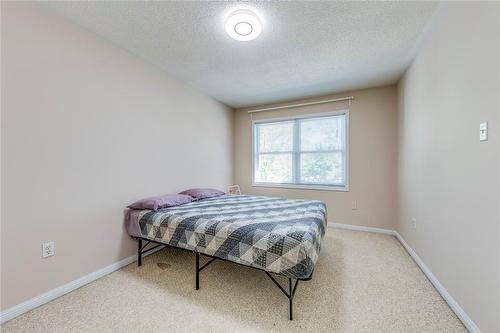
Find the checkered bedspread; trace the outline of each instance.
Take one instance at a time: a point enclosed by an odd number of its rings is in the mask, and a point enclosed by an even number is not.
[[[325,204],[319,201],[303,200],[292,200],[287,198],[240,195],[224,195],[156,211],[144,211],[139,218],[139,223],[143,237],[174,246],[198,252],[294,278],[308,278],[312,273],[320,251],[321,241],[325,231],[327,213]]]

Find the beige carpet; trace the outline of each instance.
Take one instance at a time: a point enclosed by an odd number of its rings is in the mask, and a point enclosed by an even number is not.
[[[194,291],[194,255],[180,250],[166,249],[146,258],[141,269],[133,264],[8,322],[1,327],[3,332],[232,332],[294,331],[341,332],[465,332],[463,326],[401,246],[396,239],[390,236],[328,228],[322,247],[322,251],[312,281],[299,283],[296,295],[293,322],[287,319],[288,303],[286,298],[263,272],[224,262],[215,262],[201,273],[201,290]]]

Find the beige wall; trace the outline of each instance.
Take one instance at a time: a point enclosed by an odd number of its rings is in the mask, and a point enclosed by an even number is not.
[[[397,98],[395,85],[384,87],[355,91],[326,97],[348,96],[353,95],[355,99],[350,108],[349,146],[350,150],[349,175],[350,192],[252,187],[252,118],[244,109],[234,111],[234,172],[234,181],[241,186],[243,192],[252,194],[314,199],[322,200],[328,205],[328,222],[395,229],[396,210],[397,122]],[[347,102],[338,102],[277,111],[254,113],[253,119],[272,118],[345,109],[349,107]],[[357,200],[358,210],[352,210],[350,204],[353,200]]]
[[[400,207],[398,230],[453,297],[483,332],[500,332],[500,191],[500,143],[499,138],[500,88],[500,3],[456,3],[443,6],[433,23],[416,58],[399,85],[399,143],[399,187]],[[489,142],[479,142],[479,122],[489,121]],[[417,218],[417,227],[412,228],[411,218]]]
[[[2,261],[1,284],[1,308],[5,309],[134,254],[135,245],[123,229],[123,209],[127,203],[144,196],[174,192],[193,186],[210,186],[223,188],[231,182],[231,138],[232,112],[217,102],[171,79],[160,71],[98,37],[33,4],[2,2],[2,107],[1,148],[2,168],[1,257]],[[55,240],[56,256],[41,260],[41,242]]]

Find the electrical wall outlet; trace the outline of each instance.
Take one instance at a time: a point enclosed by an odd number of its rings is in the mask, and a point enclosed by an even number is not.
[[[355,200],[353,200],[351,204],[352,211],[353,210],[357,210],[357,201]]]
[[[50,241],[42,244],[42,258],[46,258],[54,255],[55,253],[55,243],[54,241]]]
[[[411,227],[415,229],[417,228],[417,222],[416,218],[412,218],[411,221]]]

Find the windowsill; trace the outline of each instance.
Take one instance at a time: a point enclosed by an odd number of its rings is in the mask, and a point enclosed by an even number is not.
[[[309,185],[287,184],[283,184],[261,183],[253,183],[252,186],[255,187],[279,188],[290,189],[314,190],[329,191],[331,191],[348,192],[349,190],[348,186],[337,186],[315,185]]]

